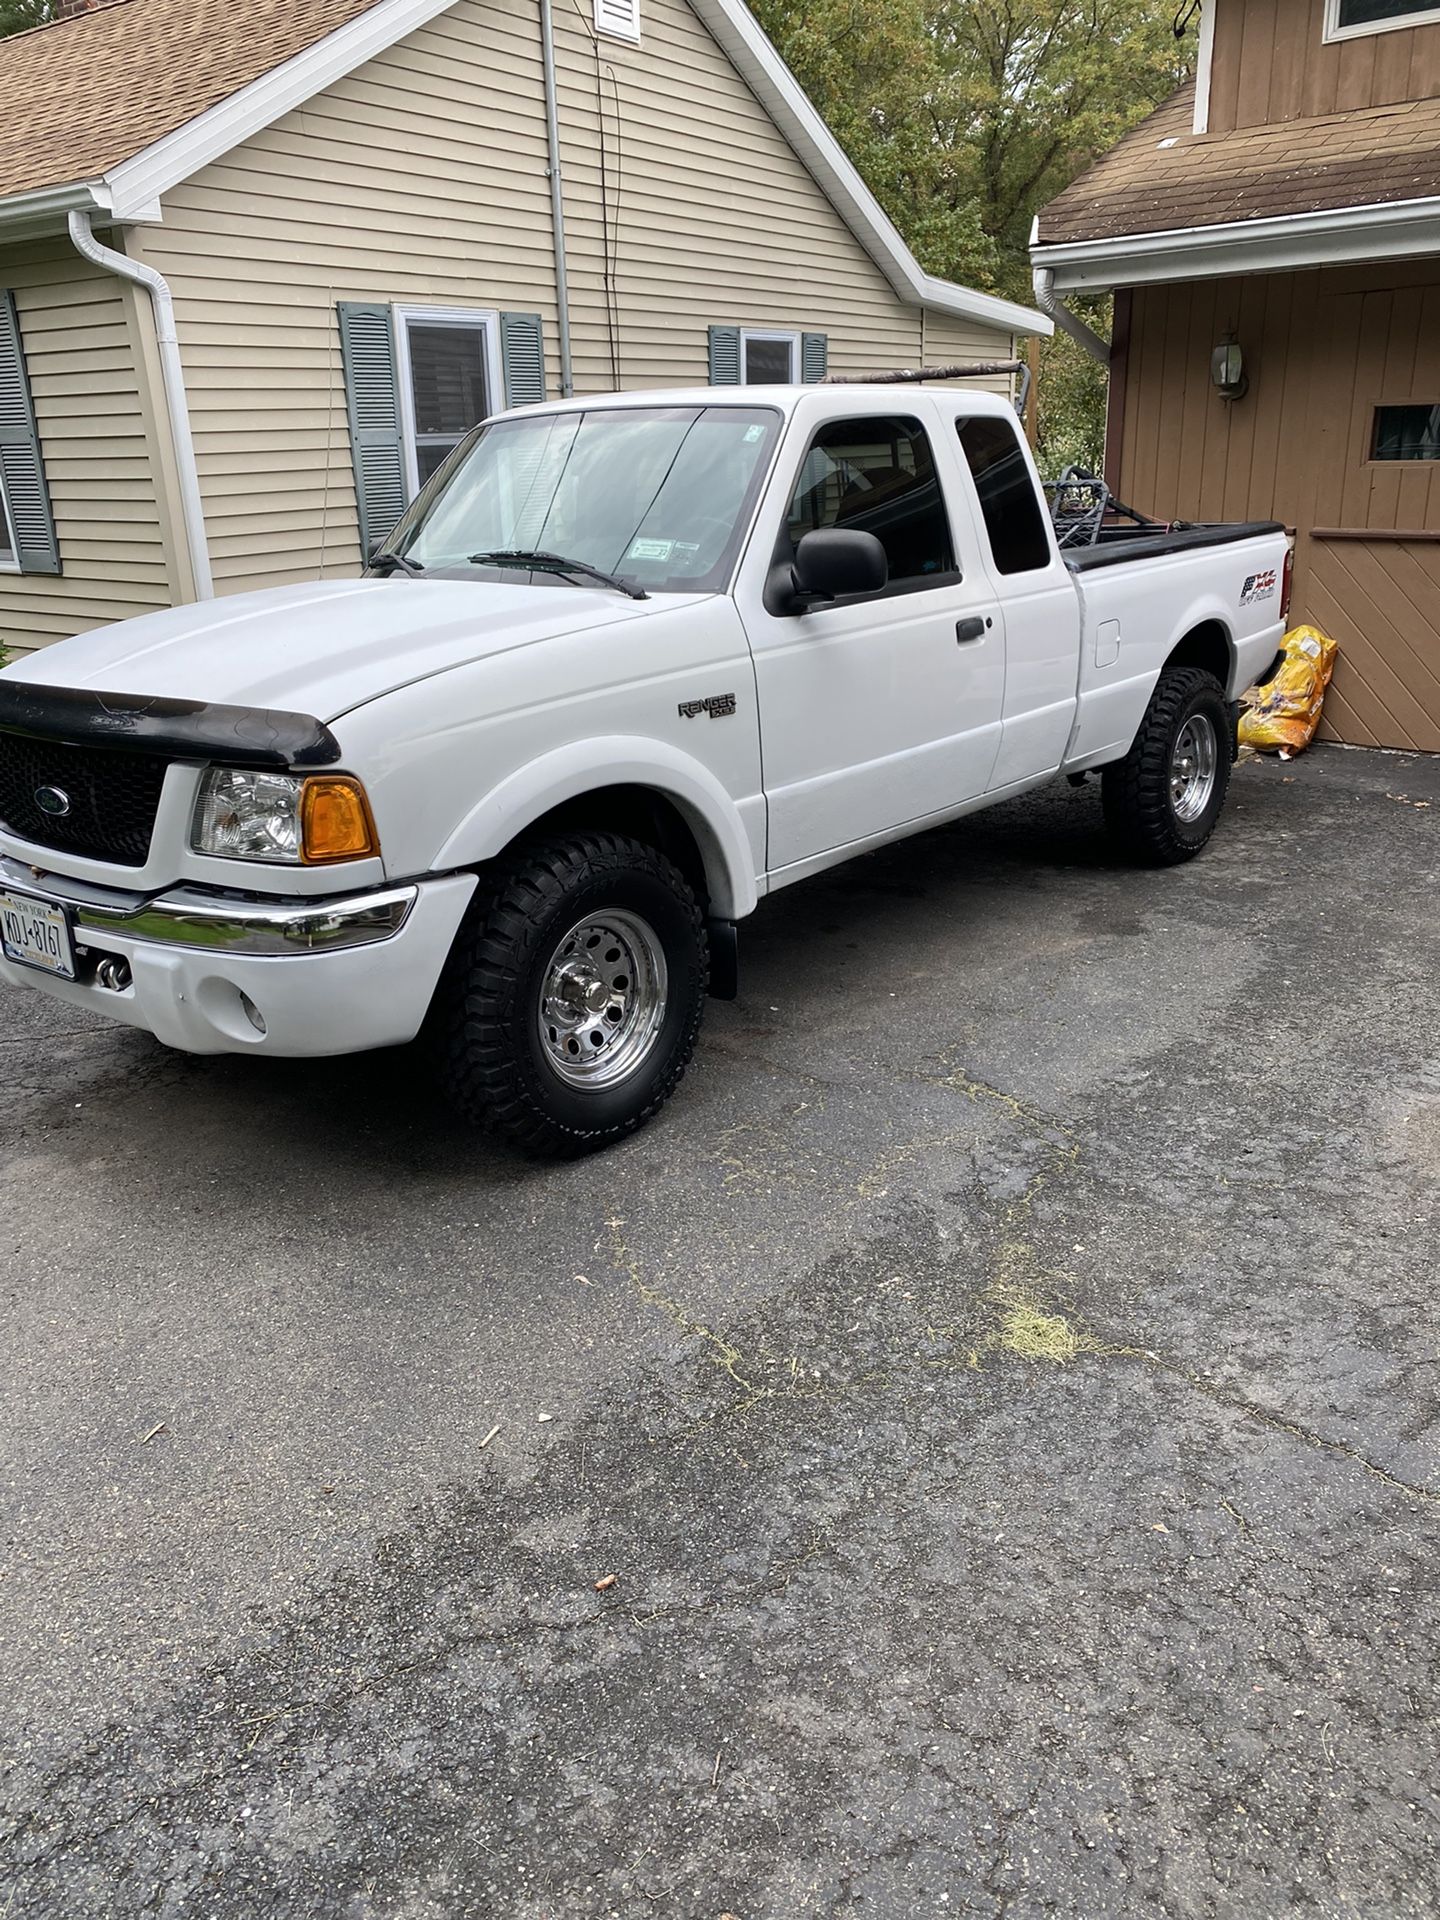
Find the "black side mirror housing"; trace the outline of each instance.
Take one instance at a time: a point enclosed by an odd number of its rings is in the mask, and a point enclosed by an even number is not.
[[[791,571],[791,588],[795,612],[802,611],[812,605],[849,596],[882,592],[888,583],[888,562],[883,545],[874,534],[852,528],[816,529],[801,536]]]

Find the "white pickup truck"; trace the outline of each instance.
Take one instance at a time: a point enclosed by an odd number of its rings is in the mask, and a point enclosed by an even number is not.
[[[518,410],[481,424],[427,485],[361,578],[279,588],[148,615],[60,643],[0,673],[0,976],[141,1027],[188,1051],[328,1055],[428,1038],[457,1108],[536,1152],[575,1152],[613,1141],[653,1115],[679,1082],[695,1044],[707,993],[735,994],[737,925],[765,894],[868,850],[1067,775],[1101,769],[1107,822],[1140,860],[1177,863],[1205,845],[1226,796],[1237,693],[1271,662],[1283,633],[1290,551],[1280,525],[1107,529],[1083,552],[1062,554],[1010,405],[983,392],[877,384],[613,394]]]

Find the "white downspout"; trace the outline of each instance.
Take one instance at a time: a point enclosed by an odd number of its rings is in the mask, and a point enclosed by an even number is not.
[[[1037,306],[1093,358],[1108,367],[1110,360],[1110,346],[1084,322],[1071,312],[1056,297],[1053,289],[1054,269],[1037,266],[1033,270],[1032,278]]]
[[[91,214],[82,210],[71,210],[68,216],[69,235],[78,253],[102,269],[144,286],[150,295],[180,495],[181,509],[196,600],[206,600],[214,596],[204,518],[171,292],[160,272],[98,242],[91,229]]]

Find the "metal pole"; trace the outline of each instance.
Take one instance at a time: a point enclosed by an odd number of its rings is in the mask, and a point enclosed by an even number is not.
[[[550,184],[562,398],[573,394],[573,379],[559,121],[551,0],[539,0],[548,149],[548,171]]]

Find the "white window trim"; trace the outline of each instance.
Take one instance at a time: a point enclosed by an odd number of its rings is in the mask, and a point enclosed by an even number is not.
[[[21,573],[19,550],[3,482],[3,476],[0,476],[0,573]]]
[[[746,379],[746,358],[748,344],[752,341],[766,343],[784,343],[790,349],[790,381],[781,384],[799,385],[801,376],[801,333],[797,330],[741,327],[740,332],[740,385],[745,386],[750,384]]]
[[[629,0],[629,8],[632,25],[628,29],[617,26],[604,18],[602,0],[593,0],[593,24],[597,33],[606,37],[620,40],[628,44],[637,45],[641,44],[640,0]]]
[[[498,311],[453,307],[395,305],[394,311],[396,364],[404,468],[408,498],[413,501],[419,490],[418,463],[409,328],[412,323],[472,328],[483,335],[487,400],[492,411],[504,406],[504,394]]]
[[[1339,21],[1340,0],[1326,0],[1323,40],[1327,43],[1365,37],[1388,31],[1403,30],[1440,23],[1440,4],[1388,19],[1358,23],[1351,26],[1340,26]]]

